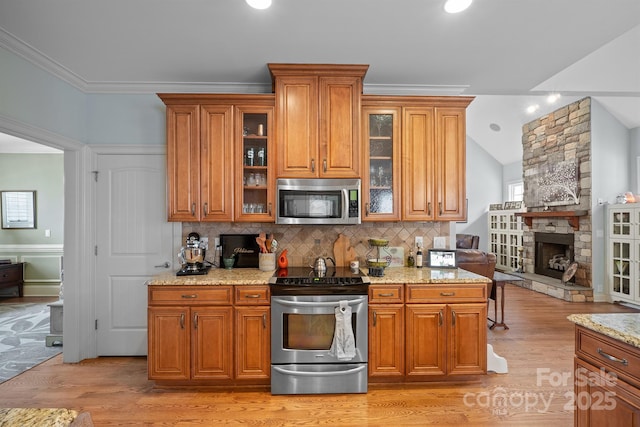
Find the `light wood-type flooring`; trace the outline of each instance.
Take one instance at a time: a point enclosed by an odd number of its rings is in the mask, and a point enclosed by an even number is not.
[[[402,386],[370,385],[368,394],[272,396],[267,389],[225,391],[220,389],[190,388],[177,389],[157,388],[147,378],[146,357],[103,357],[74,364],[63,364],[60,355],[0,385],[0,407],[63,407],[90,412],[96,426],[123,425],[206,426],[233,425],[272,426],[425,426],[429,425],[520,426],[573,426],[572,392],[573,384],[574,325],[565,318],[570,313],[631,312],[635,310],[607,303],[570,303],[512,285],[506,285],[506,322],[511,329],[488,331],[488,338],[497,353],[508,360],[509,374],[491,373],[466,382],[444,383],[425,383]],[[493,318],[493,300],[489,312]]]

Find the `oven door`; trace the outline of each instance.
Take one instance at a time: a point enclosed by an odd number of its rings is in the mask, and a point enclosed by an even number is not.
[[[271,361],[273,365],[280,364],[307,364],[366,363],[368,355],[368,297],[364,295],[306,295],[302,296],[271,296],[272,330]],[[354,358],[347,360],[340,360],[334,355],[329,354],[336,326],[335,309],[340,306],[340,301],[347,301],[352,311],[352,324],[356,349]]]

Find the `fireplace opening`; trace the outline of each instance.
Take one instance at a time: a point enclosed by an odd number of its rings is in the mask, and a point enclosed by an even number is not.
[[[534,233],[535,249],[535,273],[546,276],[561,279],[564,272],[574,260],[574,234],[540,233]]]

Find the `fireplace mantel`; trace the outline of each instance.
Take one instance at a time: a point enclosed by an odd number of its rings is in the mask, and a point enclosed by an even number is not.
[[[514,215],[523,217],[524,221],[527,226],[532,227],[533,218],[560,218],[567,219],[569,223],[575,231],[579,231],[579,221],[580,217],[588,215],[588,210],[578,210],[576,211],[552,211],[530,212],[518,212]]]

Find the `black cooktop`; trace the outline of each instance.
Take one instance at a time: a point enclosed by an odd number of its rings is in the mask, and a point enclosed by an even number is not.
[[[269,281],[272,295],[311,295],[330,294],[367,295],[370,278],[359,271],[354,273],[349,268],[339,267],[327,268],[327,271],[323,273],[315,271],[309,267],[291,267],[284,269],[280,269],[276,271]]]

